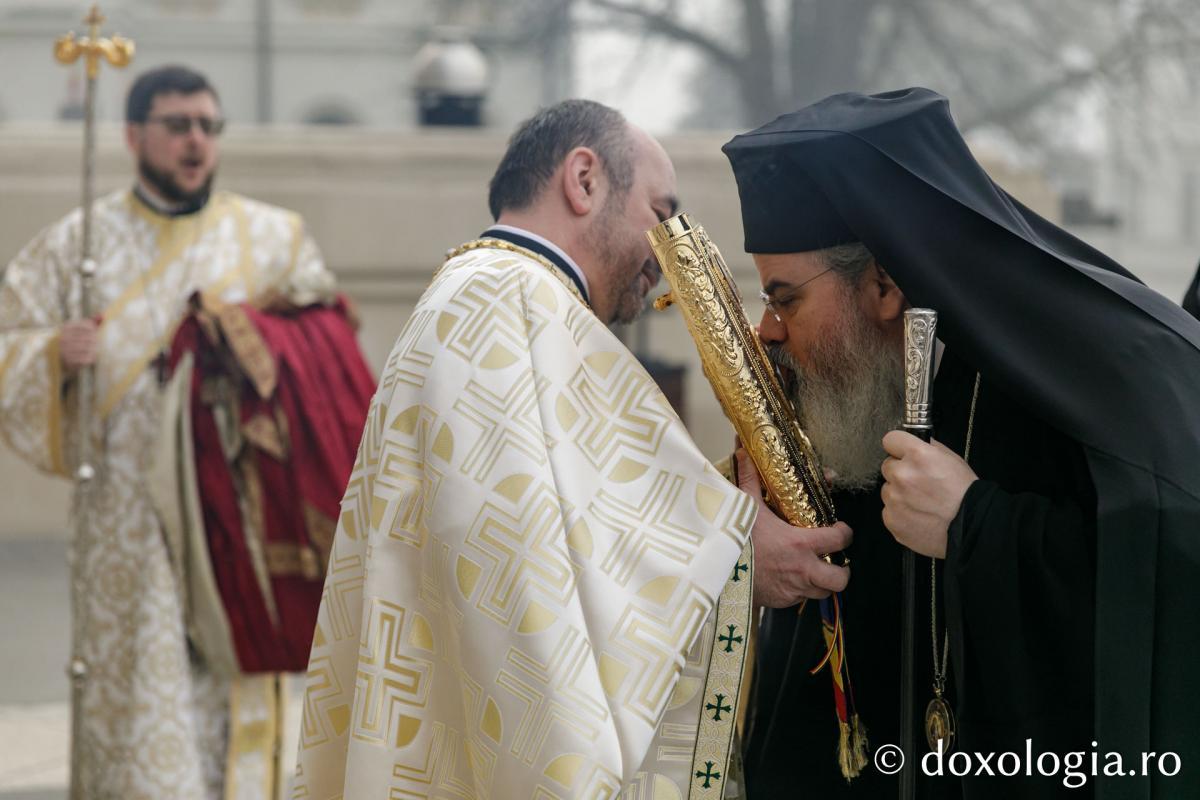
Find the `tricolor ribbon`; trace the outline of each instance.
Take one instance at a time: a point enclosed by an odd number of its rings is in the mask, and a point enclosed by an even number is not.
[[[858,776],[867,763],[867,741],[866,730],[857,714],[846,652],[840,593],[819,601],[826,652],[817,665],[810,670],[810,675],[815,675],[828,665],[831,672],[835,705],[839,726],[838,759],[840,769],[847,781]]]

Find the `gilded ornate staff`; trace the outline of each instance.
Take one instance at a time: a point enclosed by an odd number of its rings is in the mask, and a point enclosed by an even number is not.
[[[83,643],[87,628],[86,571],[90,552],[91,486],[96,473],[93,463],[91,436],[94,380],[93,367],[82,368],[77,377],[77,421],[79,456],[75,477],[79,501],[76,508],[72,597],[73,614],[72,637],[72,655],[68,670],[72,685],[72,711],[70,789],[69,798],[77,800],[83,797],[82,768],[83,698],[88,672]],[[95,139],[94,125],[95,87],[102,58],[117,68],[130,64],[134,51],[133,41],[117,36],[101,39],[99,31],[104,19],[96,4],[83,21],[90,31],[86,37],[78,38],[72,31],[55,42],[54,55],[60,63],[71,64],[83,56],[86,69],[82,196],[82,220],[81,253],[79,267],[81,317],[86,320],[92,318],[91,285],[96,269],[91,250]]]
[[[904,312],[905,384],[905,407],[903,428],[927,443],[932,437],[931,394],[937,312],[926,308],[913,308]],[[912,800],[915,795],[914,706],[915,639],[916,635],[916,578],[915,553],[905,547],[902,558],[902,608],[900,686],[901,710],[900,745],[909,768],[902,771],[900,787],[900,800]]]
[[[671,291],[654,302],[657,309],[678,305],[698,351],[703,369],[726,415],[762,478],[769,505],[791,524],[806,527],[830,526],[837,520],[819,463],[757,334],[748,321],[736,286],[720,253],[704,231],[683,213],[646,232]],[[820,602],[827,654],[812,672],[830,665],[840,733],[838,753],[840,770],[847,779],[857,776],[866,763],[866,737],[857,717],[845,654],[840,599],[836,595]]]
[[[739,438],[761,476],[769,504],[791,524],[812,527],[832,525],[835,521],[834,509],[813,449],[801,428],[757,333],[750,326],[728,268],[707,234],[684,213],[665,221],[647,233],[671,291],[667,301],[660,297],[655,307],[673,304],[680,309],[699,352],[702,368]]]

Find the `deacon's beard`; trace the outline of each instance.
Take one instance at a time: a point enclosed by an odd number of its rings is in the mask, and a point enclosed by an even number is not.
[[[801,427],[807,435],[834,489],[860,491],[872,488],[880,480],[880,466],[886,455],[881,443],[883,436],[900,425],[903,413],[903,373],[900,353],[872,326],[853,303],[847,302],[840,320],[825,331],[811,355],[811,367],[804,370],[781,344],[767,346],[769,357],[782,370],[785,391],[794,403]]]
[[[170,172],[156,168],[143,157],[138,158],[138,171],[142,180],[158,193],[162,199],[173,205],[178,205],[188,209],[198,209],[205,205],[210,194],[216,171],[210,172],[203,184],[194,191],[188,192],[181,187]]]

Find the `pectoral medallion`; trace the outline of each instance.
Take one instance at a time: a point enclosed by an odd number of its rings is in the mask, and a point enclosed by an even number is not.
[[[953,749],[956,732],[956,725],[954,715],[948,703],[940,695],[934,697],[927,706],[925,717],[925,730],[928,744],[931,751],[938,751],[938,740],[943,740],[942,752],[949,752]]]

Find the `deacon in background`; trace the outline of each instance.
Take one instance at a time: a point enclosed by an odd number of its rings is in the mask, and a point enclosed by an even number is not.
[[[606,798],[737,796],[736,755],[732,749],[751,609],[747,539],[755,522],[754,503],[709,465],[652,379],[606,325],[633,320],[660,275],[644,232],[675,213],[675,171],[660,145],[609,107],[576,99],[544,109],[517,129],[491,182],[489,204],[497,224],[449,253],[395,344],[371,410],[335,537],[309,670],[297,792],[314,799],[383,797]],[[741,618],[702,632],[714,606]]]
[[[802,425],[832,477],[839,517],[852,526],[851,577],[844,599],[856,703],[874,748],[898,742],[900,692],[914,692],[919,758],[952,723],[960,773],[964,753],[976,760],[962,781],[950,775],[949,758],[922,760],[945,778],[917,777],[918,797],[1184,797],[1200,793],[1200,743],[1195,724],[1200,708],[1194,673],[1200,634],[1200,330],[1179,307],[1150,290],[1119,264],[1033,213],[993,183],[973,158],[952,120],[945,97],[918,88],[877,95],[839,94],[735,138],[724,147],[738,183],[747,251],[754,256],[767,305],[759,332],[792,384]],[[824,649],[816,615],[795,613],[799,594],[782,590],[772,567],[790,543],[756,536],[756,593],[769,599],[761,640],[745,766],[751,798],[894,796],[897,778],[872,769],[847,784],[831,757],[837,743],[822,675],[808,675]],[[933,391],[934,443],[898,431],[903,401],[903,310],[910,305],[937,310],[940,358]],[[915,685],[899,687],[900,561],[903,546],[925,557],[919,580]],[[983,770],[975,754],[995,754]]]
[[[0,286],[0,432],[6,444],[42,471],[69,477],[81,436],[91,435],[95,460],[87,563],[78,564],[86,588],[83,656],[89,667],[83,699],[81,784],[87,797],[217,798],[234,785],[242,797],[271,797],[283,789],[274,753],[295,752],[277,739],[299,719],[286,720],[288,687],[279,674],[304,668],[319,596],[323,559],[373,383],[333,294],[334,282],[298,214],[213,188],[223,119],[216,91],[201,74],[171,65],[141,74],[128,93],[125,140],[138,168],[133,186],[95,201],[93,215],[94,319],[79,319],[80,209],[44,230],[9,263]],[[75,377],[87,368],[95,370],[94,428],[83,432],[75,426]],[[266,307],[290,309],[288,316],[265,315]]]

